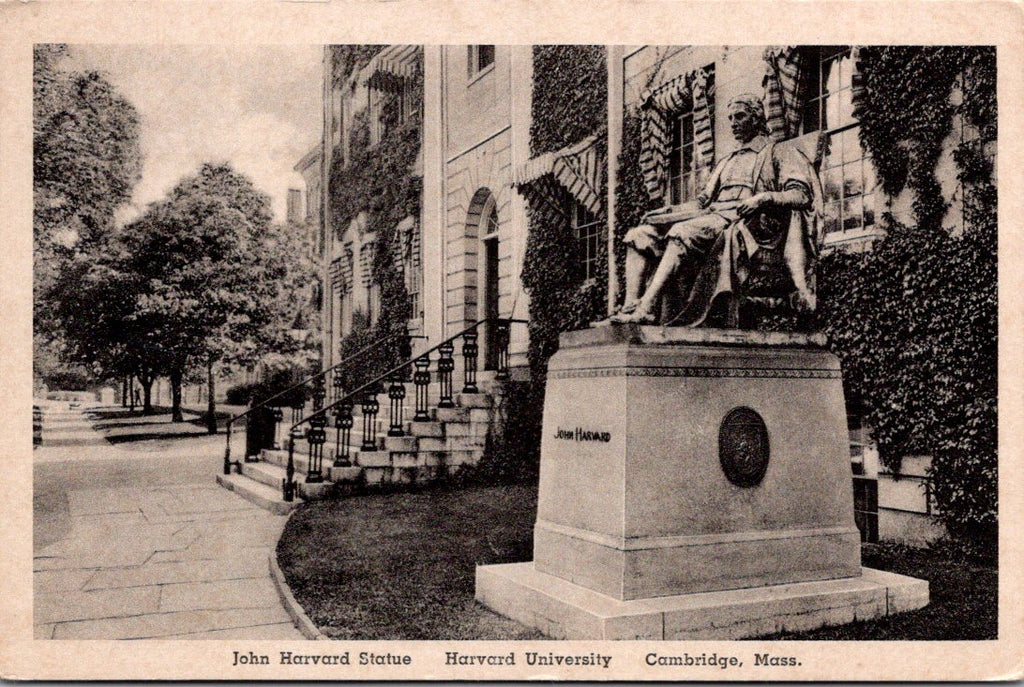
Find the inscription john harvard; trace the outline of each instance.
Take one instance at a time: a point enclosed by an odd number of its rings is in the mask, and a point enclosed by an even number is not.
[[[607,443],[611,441],[611,432],[584,430],[581,426],[574,429],[557,428],[554,437],[555,439],[582,442],[594,441]]]

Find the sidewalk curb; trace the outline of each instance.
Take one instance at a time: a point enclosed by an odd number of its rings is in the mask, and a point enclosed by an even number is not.
[[[327,636],[321,633],[317,627],[307,615],[292,593],[278,564],[276,557],[276,543],[268,555],[269,569],[282,604],[296,627],[308,640],[330,640]]]

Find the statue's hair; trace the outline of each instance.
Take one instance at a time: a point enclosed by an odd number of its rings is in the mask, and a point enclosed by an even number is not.
[[[761,98],[755,94],[749,93],[744,93],[736,96],[731,99],[728,104],[729,108],[736,106],[742,107],[750,113],[755,119],[758,125],[758,130],[763,134],[768,135],[767,122],[763,102]]]

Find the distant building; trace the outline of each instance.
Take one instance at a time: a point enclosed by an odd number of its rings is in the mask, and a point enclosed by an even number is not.
[[[322,251],[324,245],[323,206],[324,200],[323,196],[324,192],[322,161],[322,143],[315,146],[302,157],[293,169],[302,175],[306,185],[305,200],[305,216],[300,215],[296,222],[305,221],[311,233],[311,243],[314,254],[319,255]]]
[[[287,190],[286,207],[286,220],[290,223],[301,223],[304,219],[302,211],[302,191],[299,189],[291,188]]]

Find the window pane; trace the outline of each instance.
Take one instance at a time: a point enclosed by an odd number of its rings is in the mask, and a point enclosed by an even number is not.
[[[820,77],[820,63],[815,63],[812,68],[808,69],[806,88],[805,92],[807,96],[802,115],[802,129],[803,133],[809,133],[818,130],[820,122],[820,90],[821,86]]]
[[[693,123],[692,114],[688,114],[680,117],[681,131],[681,143],[685,145],[693,142]]]
[[[844,165],[843,170],[843,192],[844,196],[860,195],[863,191],[862,185],[861,170],[862,163],[858,161]]]
[[[862,150],[857,129],[849,129],[841,133],[842,139],[843,157],[844,163],[850,163],[859,160],[863,157],[863,150]]]
[[[814,97],[809,99],[805,105],[802,115],[803,129],[803,133],[810,133],[819,129],[820,109],[821,102],[819,98]]]
[[[863,196],[863,224],[865,228],[871,228],[874,224],[874,200],[875,198],[874,194],[868,194]]]
[[[862,207],[861,198],[857,196],[858,197],[848,198],[843,201],[843,230],[847,231],[855,229],[859,229],[862,225]]]
[[[825,117],[823,124],[823,129],[830,130],[837,128],[840,119],[838,94],[832,94],[827,97],[824,108]]]
[[[681,163],[680,172],[685,174],[692,171],[693,167],[693,150],[692,146],[686,146],[680,152]]]
[[[838,200],[840,196],[842,173],[841,168],[827,170],[823,182],[824,199],[826,202],[831,201]]]
[[[826,234],[838,231],[839,229],[839,202],[830,202],[825,204],[824,211],[824,230]]]
[[[822,74],[823,94],[834,93],[842,88],[838,66],[835,59],[828,59],[823,62],[822,67]]]
[[[841,91],[837,94],[838,98],[838,118],[836,126],[843,126],[851,124],[855,122],[853,115],[852,94],[852,90],[848,88]]]

